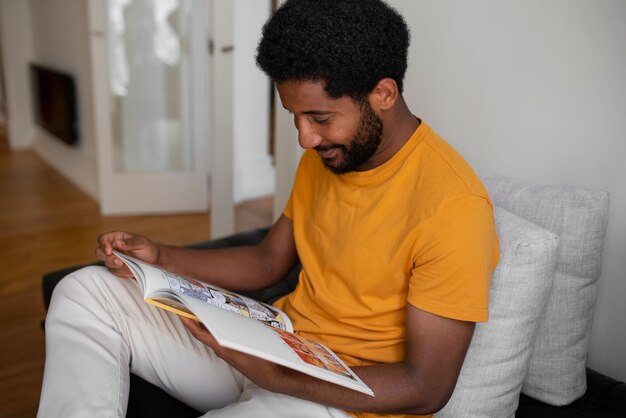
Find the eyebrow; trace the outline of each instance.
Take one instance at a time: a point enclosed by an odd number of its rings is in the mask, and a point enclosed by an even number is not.
[[[336,112],[331,111],[317,110],[310,110],[302,112],[302,114],[307,115],[327,115],[335,113]],[[293,114],[293,112],[292,111],[288,109],[283,105],[282,107],[286,110],[291,114]]]
[[[312,110],[308,111],[302,112],[303,114],[310,115],[326,115],[334,113],[335,112],[329,111],[315,110]]]

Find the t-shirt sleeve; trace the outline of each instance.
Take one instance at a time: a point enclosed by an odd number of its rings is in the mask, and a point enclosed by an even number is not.
[[[293,202],[295,192],[299,186],[300,189],[307,186],[304,183],[307,176],[306,171],[310,165],[310,161],[311,157],[310,152],[305,152],[302,156],[298,164],[291,192],[287,202],[283,211],[283,215],[292,220],[294,216],[294,204]]]
[[[448,203],[441,208],[419,228],[418,239],[413,257],[413,266],[409,282],[408,301],[411,305],[434,314],[464,321],[480,322],[488,320],[488,296],[492,273],[498,260],[498,241],[494,222],[492,205],[487,198],[475,195],[470,195]]]
[[[288,200],[283,211],[283,215],[291,220],[293,220],[293,188],[289,196]]]

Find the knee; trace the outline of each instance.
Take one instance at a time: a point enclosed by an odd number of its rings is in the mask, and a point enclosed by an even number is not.
[[[107,270],[103,267],[99,266],[89,266],[77,270],[63,277],[55,286],[52,295],[52,301],[61,297],[68,296],[80,291],[81,288],[89,287],[92,282],[103,274]]]
[[[73,272],[61,279],[54,288],[51,298],[48,316],[61,306],[77,301],[86,302],[90,299],[96,298],[97,290],[101,282],[114,278],[112,274],[105,268],[101,266],[88,266]]]
[[[120,279],[101,266],[89,266],[71,273],[59,281],[53,291],[45,322],[46,333],[58,326],[67,327],[75,327],[88,325],[95,321],[103,321],[110,325],[114,323],[113,316],[122,311],[121,304],[116,300],[121,298],[128,303],[128,299],[123,296],[132,293],[132,286],[125,280]]]

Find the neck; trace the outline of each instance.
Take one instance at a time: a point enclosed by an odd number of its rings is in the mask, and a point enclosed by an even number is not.
[[[396,154],[409,139],[421,123],[419,119],[410,111],[401,95],[394,106],[390,109],[383,112],[380,116],[383,122],[383,131],[381,143],[375,155],[369,160],[367,169],[374,168],[386,162]]]
[[[384,125],[383,142],[387,141],[397,147],[396,152],[406,143],[421,123],[419,119],[411,112],[402,96],[400,96],[397,101],[395,106],[389,110],[389,114],[382,116]]]

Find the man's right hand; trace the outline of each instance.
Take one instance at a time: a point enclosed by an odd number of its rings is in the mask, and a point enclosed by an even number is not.
[[[148,238],[144,236],[122,231],[113,231],[102,234],[98,237],[98,246],[95,251],[96,256],[105,263],[105,266],[114,274],[120,277],[127,278],[133,278],[132,274],[122,261],[113,254],[113,249],[129,255],[141,260],[152,264],[156,264],[159,258],[159,249],[158,245]]]

